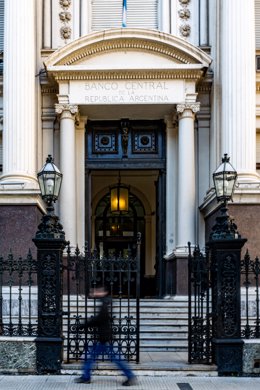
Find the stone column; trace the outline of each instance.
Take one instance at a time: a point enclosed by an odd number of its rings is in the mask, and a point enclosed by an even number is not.
[[[256,128],[255,119],[256,95],[255,90],[256,86],[255,81],[255,41],[254,18],[254,1],[234,0],[221,0],[221,41],[220,47],[221,103],[222,120],[221,127],[221,157],[226,153],[230,156],[231,163],[239,173],[238,181],[250,181],[256,179]]]
[[[43,43],[43,47],[46,48],[51,48],[52,45],[51,44],[52,39],[51,34],[51,12],[52,14],[51,5],[51,0],[44,0],[44,6],[43,4],[44,10],[44,15],[43,13],[44,18],[44,22],[43,27],[44,25]]]
[[[43,132],[42,136],[43,140],[42,149],[43,160],[44,162],[49,154],[55,158],[54,150],[54,130],[53,132],[54,127],[55,117],[54,113],[49,113],[48,110],[43,110],[42,119],[42,128]],[[55,164],[57,163],[55,159]]]
[[[83,250],[85,242],[85,126],[87,121],[87,117],[80,117],[77,123],[76,128],[76,148],[77,152],[76,161],[76,168],[77,176],[76,174],[77,188],[77,233],[78,231],[77,238],[77,242],[80,250]]]
[[[15,183],[22,183],[22,189],[38,189],[38,184],[36,178],[36,137],[37,133],[36,124],[36,104],[37,100],[36,93],[36,53],[35,0],[26,0],[21,6],[21,1],[17,0],[5,1],[4,50],[5,55],[4,62],[4,106],[3,110],[4,116],[3,147],[3,175],[0,183],[13,188]]]
[[[178,175],[177,172],[177,148],[178,150],[177,141],[178,136],[177,133],[178,127],[177,120],[171,116],[167,116],[165,119],[166,125],[166,132],[167,136],[166,145],[167,150],[166,153],[166,211],[167,209],[166,218],[166,256],[172,253],[175,248],[176,244],[176,192],[177,184],[176,179]]]
[[[199,29],[199,45],[202,46],[207,46],[208,44],[208,0],[200,0],[199,7],[199,18],[200,22]]]
[[[195,113],[199,111],[200,105],[199,103],[186,103],[177,105],[177,111],[179,114],[179,127],[178,150],[178,186],[177,229],[177,252],[183,253],[187,252],[186,250],[188,240],[193,246],[196,241],[195,225],[196,227],[196,199],[195,176],[195,153],[194,130],[194,123]]]
[[[161,31],[168,33],[170,33],[170,0],[165,0],[161,2],[160,17],[160,26]]]
[[[60,169],[63,175],[60,197],[59,199],[60,203],[60,219],[65,231],[67,240],[69,240],[72,247],[76,246],[77,242],[77,199],[76,195],[77,191],[76,182],[76,147],[75,124],[75,117],[78,112],[78,106],[67,104],[55,104],[56,113],[60,114]]]

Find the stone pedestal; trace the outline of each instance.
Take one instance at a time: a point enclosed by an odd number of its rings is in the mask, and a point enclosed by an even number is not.
[[[36,374],[36,351],[35,338],[29,337],[7,337],[1,336],[0,341],[0,373],[5,374],[11,374],[31,373]]]
[[[243,375],[247,376],[254,375],[259,375],[260,373],[260,340],[258,339],[253,339],[249,340],[244,340],[243,349]]]

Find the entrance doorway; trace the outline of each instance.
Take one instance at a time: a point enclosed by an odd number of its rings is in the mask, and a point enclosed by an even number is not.
[[[165,205],[165,181],[160,179],[164,177],[165,167],[165,129],[163,121],[133,121],[126,119],[118,121],[89,121],[87,126],[86,147],[86,241],[91,242],[92,249],[96,249],[101,257],[106,256],[134,256],[136,249],[137,233],[141,232],[141,262],[140,266],[141,288],[141,297],[147,297],[160,296],[164,284],[162,268],[165,243],[164,225],[165,225],[165,208],[157,205]],[[110,202],[110,188],[117,184],[119,175],[122,183],[129,188],[129,209],[127,213],[116,213],[111,211]]]
[[[140,292],[141,296],[145,296],[147,294],[147,290],[145,287],[145,260],[146,256],[145,251],[146,244],[145,235],[145,210],[143,204],[137,196],[130,192],[129,195],[129,209],[127,213],[112,213],[110,205],[110,193],[108,193],[99,200],[95,212],[95,247],[101,258],[106,257],[113,257],[133,258],[136,256],[137,244],[137,234],[141,232],[141,250],[140,263],[141,287]],[[151,291],[152,295],[156,293]]]

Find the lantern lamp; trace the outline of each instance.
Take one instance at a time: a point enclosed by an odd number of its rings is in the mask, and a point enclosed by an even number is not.
[[[128,213],[129,207],[129,187],[126,185],[121,183],[121,179],[119,174],[119,176],[118,183],[115,185],[110,187],[110,202],[111,212],[114,213]]]
[[[62,174],[59,170],[54,163],[51,155],[48,155],[45,165],[42,168],[38,173],[37,176],[43,200],[45,200],[48,206],[51,206],[53,202],[55,202],[58,198],[61,186],[62,178]]]
[[[224,157],[222,158],[222,162],[213,174],[213,178],[216,195],[218,201],[224,201],[224,204],[225,203],[232,198],[237,177],[237,173],[236,171],[229,161],[231,159],[226,155],[228,154],[224,154]]]

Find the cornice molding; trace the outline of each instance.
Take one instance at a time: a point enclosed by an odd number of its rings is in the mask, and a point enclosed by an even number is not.
[[[182,79],[199,80],[204,74],[203,70],[185,69],[176,69],[174,70],[138,70],[126,71],[122,70],[118,71],[75,71],[71,70],[63,71],[53,71],[52,74],[56,81],[69,80],[120,80],[155,79]]]
[[[65,66],[74,65],[89,57],[99,55],[106,52],[121,51],[138,51],[155,53],[173,60],[178,64],[186,64],[187,66],[191,64],[197,64],[204,68],[209,66],[212,60],[210,56],[200,49],[181,38],[169,34],[154,30],[138,29],[126,28],[128,29],[114,29],[96,32],[89,34],[78,39],[59,49],[49,56],[45,61],[45,65],[48,71],[50,67],[62,65]]]

